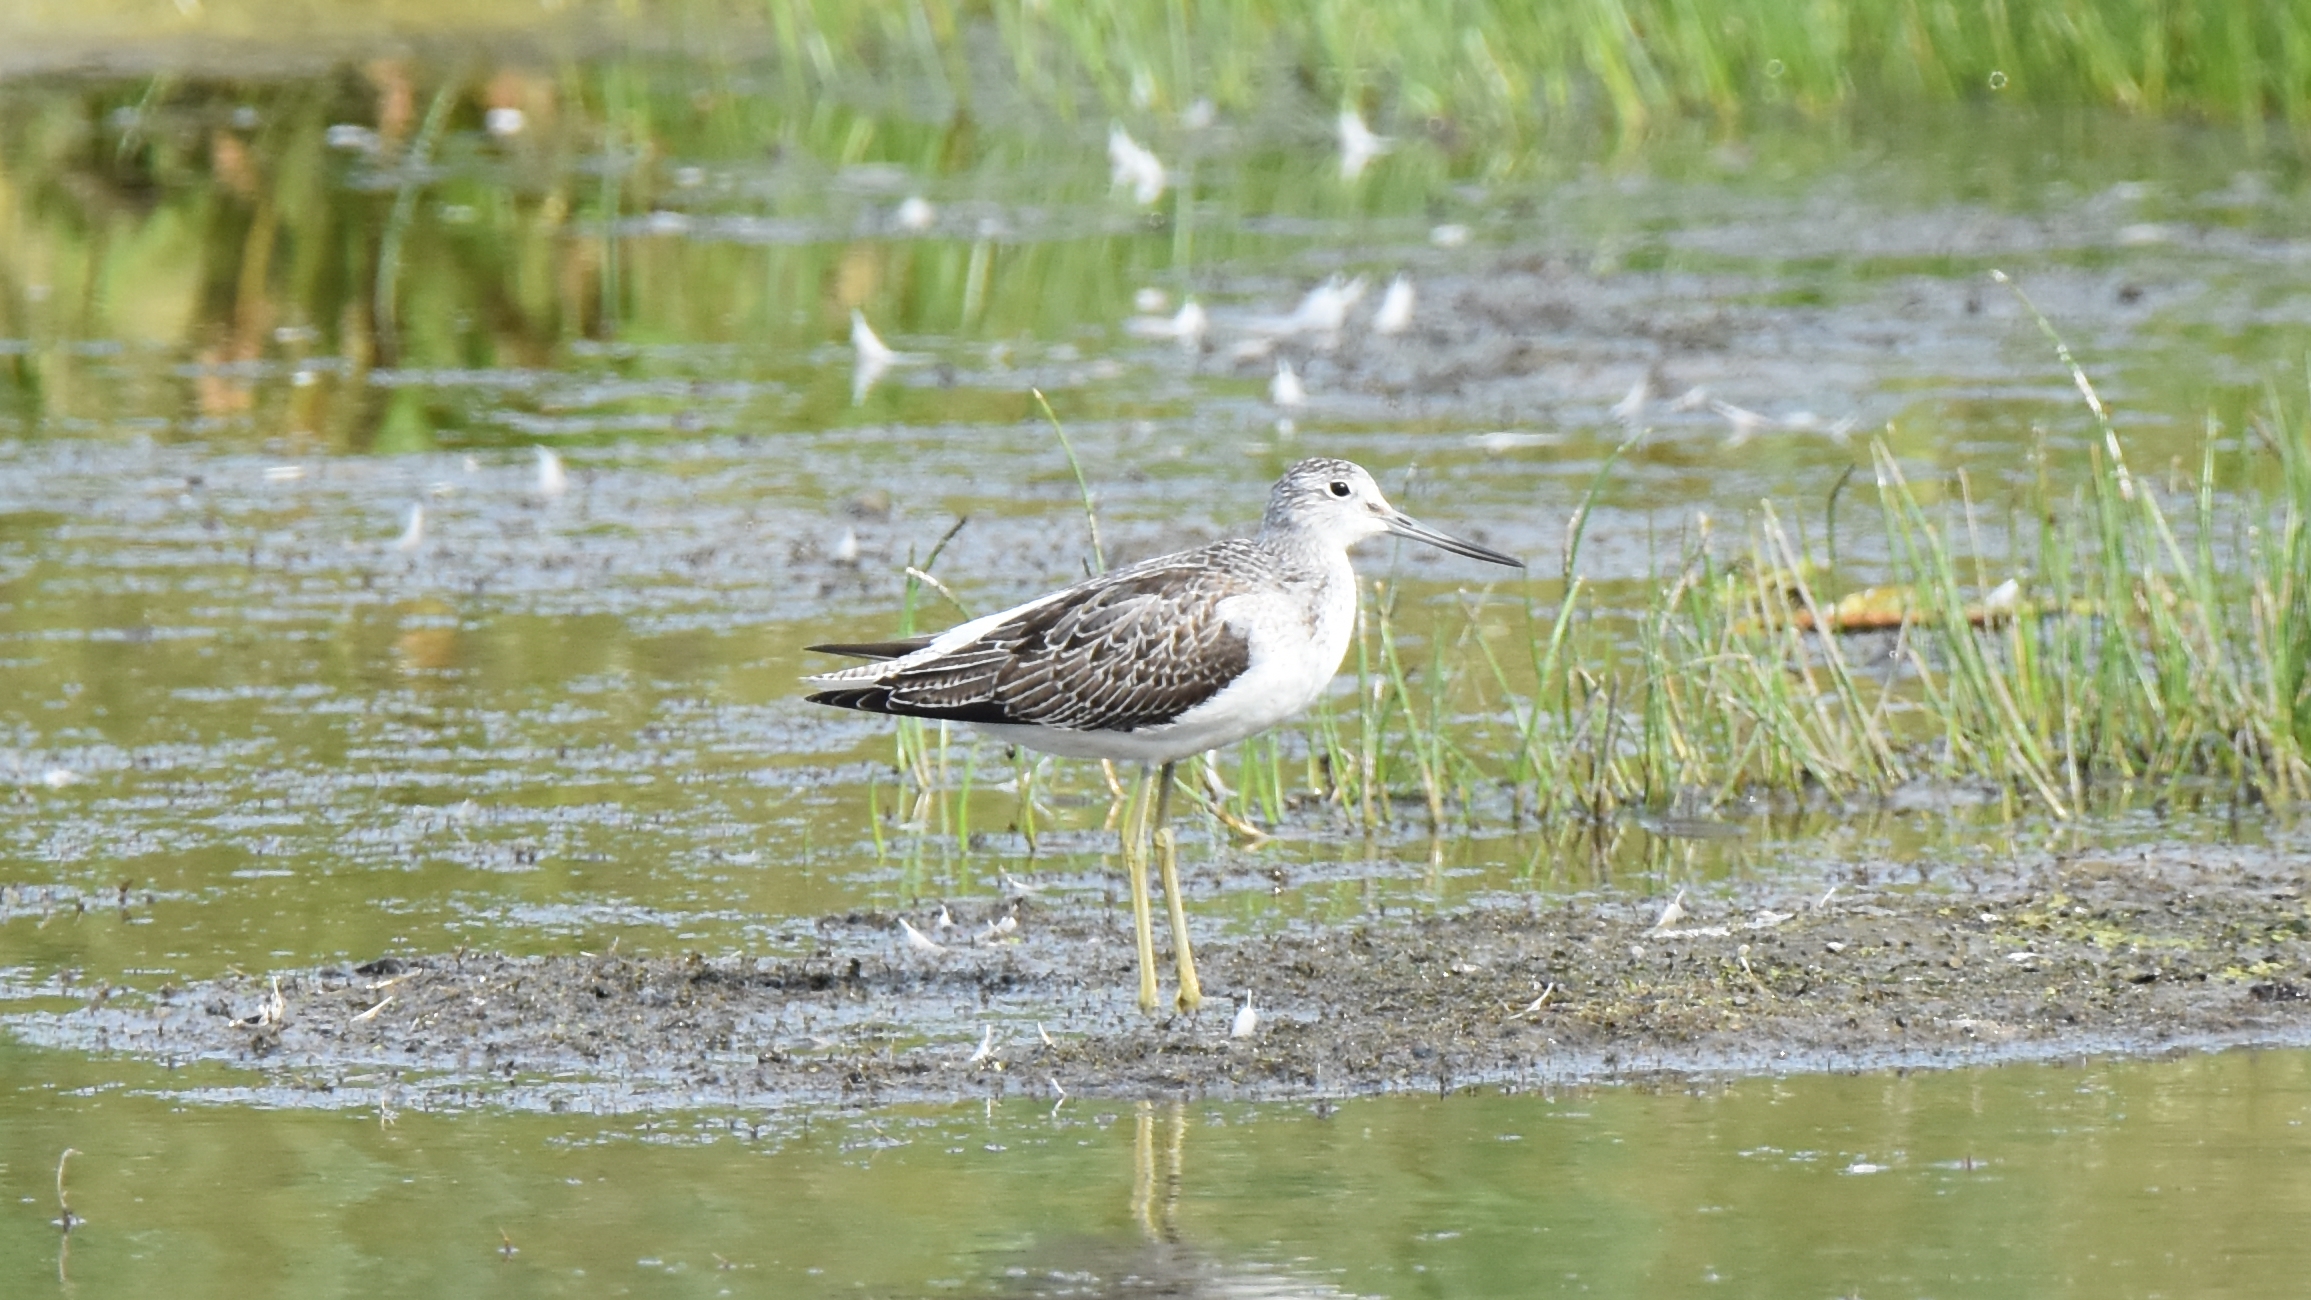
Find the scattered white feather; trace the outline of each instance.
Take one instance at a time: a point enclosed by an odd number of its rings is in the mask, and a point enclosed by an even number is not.
[[[1824,434],[1839,442],[1845,442],[1858,421],[1849,416],[1832,423],[1809,411],[1800,411],[1786,417],[1776,418],[1723,401],[1709,401],[1709,409],[1728,421],[1731,427],[1727,441],[1727,446],[1739,446],[1760,432],[1769,431]]]
[[[863,364],[875,363],[886,367],[896,361],[898,354],[884,343],[868,323],[861,311],[853,308],[852,317],[851,342],[857,359]]]
[[[1982,607],[1985,611],[1999,613],[2010,613],[2018,607],[2021,588],[2017,579],[2010,577],[1987,594],[1982,602]]]
[[[993,1033],[993,1026],[986,1026],[981,1043],[971,1056],[967,1058],[966,1064],[975,1064],[987,1059],[992,1055],[994,1046]]]
[[[1279,359],[1270,387],[1270,399],[1276,406],[1287,408],[1296,408],[1305,405],[1307,398],[1304,385],[1288,360]]]
[[[956,927],[957,923],[952,916],[948,908],[943,903],[937,916],[934,920],[934,931],[942,932]]]
[[[862,551],[855,529],[846,527],[833,549],[832,557],[837,564],[854,565],[858,563]]]
[[[1457,223],[1444,223],[1433,227],[1430,233],[1430,242],[1438,248],[1458,248],[1468,243],[1472,233],[1468,225]]]
[[[1192,349],[1199,345],[1209,328],[1209,320],[1204,308],[1193,299],[1187,299],[1171,320],[1172,335],[1179,340],[1184,348]]]
[[[1134,309],[1138,312],[1151,315],[1165,313],[1169,306],[1169,296],[1164,290],[1148,285],[1137,290],[1134,295]]]
[[[1687,912],[1683,905],[1686,890],[1680,889],[1676,895],[1664,906],[1652,928],[1656,933],[1670,929],[1687,916]]]
[[[1127,326],[1133,335],[1144,338],[1177,340],[1183,347],[1191,350],[1198,346],[1209,328],[1209,319],[1204,309],[1194,299],[1189,299],[1171,316],[1143,316],[1134,318]]]
[[[1729,447],[1741,446],[1773,423],[1770,418],[1758,412],[1723,401],[1711,401],[1710,409],[1728,422],[1730,426],[1725,445]]]
[[[908,197],[897,206],[894,213],[894,221],[899,228],[914,232],[921,232],[929,229],[936,221],[936,209],[929,201],[918,195]]]
[[[553,449],[537,445],[534,449],[536,461],[536,489],[539,495],[549,500],[557,499],[567,491],[568,481],[566,470],[562,458]]]
[[[1650,398],[1650,376],[1640,376],[1624,396],[1610,408],[1610,413],[1619,421],[1625,424],[1634,422],[1642,413]]]
[[[930,954],[942,953],[946,951],[945,947],[925,935],[904,918],[900,918],[898,922],[908,948],[913,951]]]
[[[1156,203],[1168,185],[1168,176],[1164,166],[1154,153],[1136,142],[1120,124],[1112,124],[1108,147],[1111,166],[1111,187],[1129,186],[1137,203],[1143,206]]]
[[[41,781],[43,785],[52,790],[60,790],[77,783],[82,779],[78,772],[63,767],[51,767],[42,774]]]
[[[502,138],[508,138],[521,134],[527,126],[526,112],[518,107],[500,106],[488,109],[485,115],[485,127],[490,134]]]
[[[1284,318],[1282,333],[1337,333],[1345,323],[1349,313],[1362,299],[1368,287],[1366,279],[1361,276],[1349,279],[1334,275],[1307,293],[1290,316]]]
[[[394,544],[396,549],[405,553],[414,552],[422,546],[425,538],[425,511],[423,505],[413,505],[410,509],[404,531]]]
[[[1340,174],[1344,181],[1356,180],[1373,160],[1393,148],[1392,141],[1373,132],[1355,108],[1342,108],[1338,118],[1338,132],[1340,152]]]
[[[1229,1036],[1235,1039],[1243,1039],[1253,1037],[1258,1029],[1259,1017],[1253,1005],[1251,995],[1247,993],[1243,1005],[1235,1012]]]
[[[1400,274],[1392,279],[1373,317],[1372,327],[1375,332],[1384,335],[1395,335],[1404,332],[1412,323],[1415,307],[1415,290],[1408,276]]]
[[[869,325],[860,311],[853,309],[851,341],[854,351],[853,404],[858,405],[881,377],[900,359],[899,354],[887,346]]]
[[[1530,431],[1498,430],[1468,436],[1465,440],[1468,445],[1488,455],[1499,456],[1515,450],[1552,445],[1561,440],[1557,435]]]

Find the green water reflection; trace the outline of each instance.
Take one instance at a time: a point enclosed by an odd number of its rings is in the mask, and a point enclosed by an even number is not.
[[[1920,426],[1908,447],[2013,442],[2011,401],[2056,424],[2077,423],[2049,366],[2024,393],[1963,347],[1938,357],[1837,327],[1840,309],[1918,284],[1974,282],[1993,265],[2049,281],[2043,296],[2128,405],[2187,436],[2210,406],[2234,418],[2273,369],[2297,364],[2297,315],[2264,272],[2302,234],[2294,155],[2250,149],[2237,135],[2109,115],[1951,109],[1764,125],[1736,142],[1705,126],[1661,126],[1642,147],[1584,136],[1397,150],[1356,185],[1342,184],[1328,144],[1291,112],[1197,128],[1156,113],[1131,124],[1172,162],[1176,186],[1146,211],[1113,192],[1098,122],[963,112],[934,117],[838,96],[799,106],[779,81],[700,73],[697,58],[625,52],[548,67],[513,56],[485,69],[390,58],[302,77],[19,78],[0,85],[0,427],[78,437],[140,431],[300,450],[367,451],[932,421],[984,424],[1020,419],[1026,382],[1057,390],[1070,419],[1183,418],[1195,395],[1138,356],[1094,366],[1144,286],[1271,311],[1323,273],[1519,264],[1677,284],[1635,324],[1654,358],[1747,323],[1724,308],[1805,309],[1826,327],[1805,342],[1816,362],[1871,357],[1886,383],[1958,387],[1859,410],[1865,429],[1893,416]],[[853,308],[933,364],[854,399],[844,344]],[[1527,368],[1597,363],[1571,345],[1535,351]],[[1460,252],[1428,247],[1440,226],[1470,233]],[[1238,370],[1218,391],[1253,398],[1258,376]],[[1528,401],[1492,401],[1488,418],[1536,414]],[[909,197],[932,203],[922,225],[899,215]],[[519,132],[491,130],[492,111],[520,114]],[[1437,417],[1400,400],[1390,422]]]
[[[1691,1091],[1351,1100],[1330,1109],[1082,1100],[832,1115],[755,1130],[748,1117],[708,1114],[603,1116],[323,1113],[223,1104],[231,1088],[8,1049],[0,1057],[9,1123],[0,1133],[0,1288],[10,1295],[316,1296],[350,1294],[683,1295],[1142,1294],[1251,1295],[2264,1296],[2294,1293],[2311,1259],[2311,1240],[2297,1229],[2311,1202],[2311,1055],[2289,1051],[1892,1076],[1755,1080]],[[70,1145],[70,1207],[87,1220],[61,1255],[52,1178],[57,1154]]]

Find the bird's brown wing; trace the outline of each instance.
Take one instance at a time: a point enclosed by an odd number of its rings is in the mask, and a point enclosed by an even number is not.
[[[1253,589],[1241,564],[1215,563],[1242,544],[1224,544],[1100,576],[1020,611],[970,642],[930,658],[896,660],[885,674],[808,696],[812,702],[869,711],[972,722],[1033,725],[1080,731],[1127,731],[1167,723],[1218,693],[1250,666],[1249,638],[1219,617],[1218,602]]]

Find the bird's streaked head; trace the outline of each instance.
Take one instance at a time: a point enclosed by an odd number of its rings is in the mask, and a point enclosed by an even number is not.
[[[1310,458],[1293,465],[1273,487],[1263,520],[1263,535],[1296,534],[1343,548],[1370,537],[1386,533],[1422,542],[1451,552],[1492,563],[1523,568],[1521,560],[1431,529],[1397,510],[1385,498],[1370,474],[1355,463],[1335,458]]]

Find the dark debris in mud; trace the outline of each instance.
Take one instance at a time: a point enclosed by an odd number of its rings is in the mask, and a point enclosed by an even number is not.
[[[1962,893],[1768,885],[1685,905],[1692,913],[1660,924],[1658,900],[1507,898],[1436,915],[1402,915],[1253,935],[1207,935],[1198,955],[1210,997],[1200,1015],[1141,1016],[1132,1006],[1127,919],[1093,901],[1013,898],[947,925],[916,917],[941,950],[902,940],[897,916],[867,912],[821,919],[811,954],[786,958],[459,955],[384,959],[358,967],[240,978],[161,996],[112,996],[72,1012],[14,1016],[16,1032],[37,1041],[186,1061],[225,1059],[264,1069],[273,1096],[315,1104],[497,1104],[551,1109],[681,1105],[868,1104],[1006,1094],[1171,1093],[1262,1098],[1977,1063],[2247,1043],[2311,1043],[2311,918],[2303,863],[2281,852],[2202,849],[2048,859]],[[1238,1038],[1233,1003],[1249,990],[1260,1021]]]

